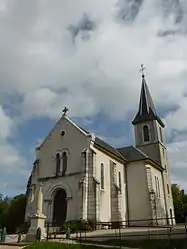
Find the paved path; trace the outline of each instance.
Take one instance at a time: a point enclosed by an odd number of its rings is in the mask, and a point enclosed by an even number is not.
[[[20,249],[22,247],[15,246],[1,245],[0,244],[0,249]]]

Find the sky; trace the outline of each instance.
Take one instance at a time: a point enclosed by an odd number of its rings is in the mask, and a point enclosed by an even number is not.
[[[62,0],[0,0],[0,145],[0,192],[11,196],[25,191],[26,185],[35,157],[35,148],[49,132],[61,116],[64,105],[69,108],[68,116],[86,129],[93,132],[114,146],[122,146],[134,144],[133,128],[131,122],[137,112],[141,83],[140,64],[145,64],[146,79],[159,114],[166,125],[165,131],[172,182],[177,183],[187,191],[187,184],[185,180],[187,173],[187,124],[186,120],[187,106],[187,0],[181,0]]]

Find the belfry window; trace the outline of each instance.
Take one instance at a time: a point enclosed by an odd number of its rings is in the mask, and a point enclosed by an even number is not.
[[[62,155],[62,164],[63,168],[62,172],[62,176],[64,176],[67,170],[67,163],[68,161],[67,152],[64,151]]]
[[[150,141],[149,131],[149,127],[146,125],[144,125],[143,128],[143,134],[144,142],[146,142]]]
[[[61,162],[60,153],[57,153],[56,156],[56,175],[59,175],[60,171]]]
[[[101,165],[101,189],[104,189],[104,166],[102,162]]]

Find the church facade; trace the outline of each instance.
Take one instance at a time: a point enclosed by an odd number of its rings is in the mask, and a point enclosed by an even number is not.
[[[118,148],[114,148],[93,134],[86,131],[73,122],[66,114],[67,109],[53,129],[40,146],[36,150],[36,157],[30,179],[30,186],[25,217],[26,222],[36,212],[37,204],[37,191],[42,182],[43,204],[43,213],[46,217],[47,221],[55,225],[59,226],[64,222],[82,219],[85,220],[92,220],[98,222],[122,222],[127,225],[153,224],[175,224],[173,204],[171,189],[170,174],[170,170],[167,161],[167,155],[166,146],[164,138],[164,125],[162,121],[158,116],[145,79],[143,74],[139,106],[138,112],[132,123],[134,127],[135,139],[135,145],[133,146]]]

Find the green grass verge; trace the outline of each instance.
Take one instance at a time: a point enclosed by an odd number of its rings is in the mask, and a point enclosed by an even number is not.
[[[104,249],[101,247],[101,248],[99,247],[89,246],[78,244],[64,244],[56,242],[57,243],[53,242],[39,242],[37,243],[36,243],[29,245],[26,247],[24,248],[27,249],[67,249],[65,248],[70,249],[102,249],[100,248]]]
[[[98,243],[96,244],[110,245],[128,247],[132,248],[149,249],[166,249],[170,248],[175,249],[187,249],[187,239],[173,240],[173,239],[169,241],[169,240],[154,239],[148,240],[118,240],[112,239],[114,240],[96,241],[86,240],[84,241],[91,244]],[[82,242],[84,242],[83,239]]]

